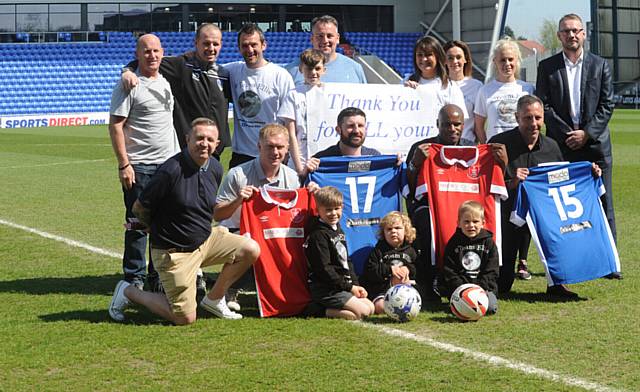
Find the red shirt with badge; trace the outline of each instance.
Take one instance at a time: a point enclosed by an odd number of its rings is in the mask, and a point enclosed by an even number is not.
[[[418,175],[415,198],[419,199],[428,196],[432,232],[431,245],[431,260],[441,271],[443,264],[443,255],[446,244],[455,232],[457,225],[458,209],[461,204],[468,200],[474,200],[478,202],[484,207],[485,221],[484,228],[494,234],[494,240],[499,250],[501,245],[500,214],[500,200],[506,200],[508,196],[501,167],[494,159],[489,145],[467,146],[445,146],[438,144],[431,144],[429,150],[429,157],[424,163]]]

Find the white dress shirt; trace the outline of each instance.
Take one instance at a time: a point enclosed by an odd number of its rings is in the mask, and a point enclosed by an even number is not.
[[[571,114],[572,121],[575,129],[578,129],[580,121],[580,113],[581,94],[580,87],[584,52],[583,50],[575,64],[563,52],[563,56],[566,70],[569,87]]]

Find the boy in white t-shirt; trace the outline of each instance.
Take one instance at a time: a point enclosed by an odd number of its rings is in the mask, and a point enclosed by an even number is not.
[[[306,93],[313,88],[321,85],[321,77],[326,73],[325,58],[322,52],[316,49],[307,49],[301,53],[300,57],[299,70],[304,76],[304,84],[300,84],[296,85],[294,97],[295,110],[296,132],[300,154],[301,165],[304,167],[309,155],[307,143],[307,106]],[[290,159],[288,165],[293,168],[293,164]]]

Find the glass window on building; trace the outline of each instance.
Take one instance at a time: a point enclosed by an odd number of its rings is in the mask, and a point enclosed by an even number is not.
[[[49,27],[50,31],[79,31],[81,28],[81,9],[80,4],[51,4],[49,7]]]
[[[182,6],[179,4],[152,4],[152,16],[151,14],[153,31],[180,31],[182,16]]]
[[[119,25],[117,29],[123,31],[144,32],[148,32],[153,30],[151,22],[151,4],[126,4],[120,4]]]
[[[16,18],[17,20],[16,31],[48,31],[48,4],[18,4],[16,7]]]
[[[15,5],[0,5],[0,32],[15,32]],[[9,42],[3,39],[5,38],[0,38],[1,42]]]

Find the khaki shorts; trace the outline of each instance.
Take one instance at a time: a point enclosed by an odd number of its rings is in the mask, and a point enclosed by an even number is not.
[[[237,251],[244,247],[249,239],[229,232],[227,228],[220,226],[212,227],[212,233],[199,248],[192,252],[170,252],[170,250],[158,249],[152,247],[151,252],[153,262],[161,281],[167,298],[171,306],[173,313],[179,316],[185,316],[196,311],[197,306],[196,299],[196,276],[199,268],[217,264],[235,263]]]

